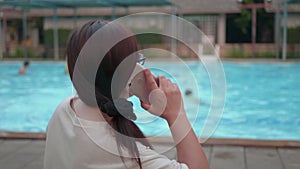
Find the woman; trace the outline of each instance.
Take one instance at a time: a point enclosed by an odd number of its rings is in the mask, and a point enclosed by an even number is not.
[[[150,103],[141,103],[143,108],[153,114],[159,116],[167,121],[177,148],[178,157],[178,161],[171,160],[157,153],[153,150],[151,145],[145,138],[141,130],[137,127],[133,121],[136,117],[133,111],[132,104],[126,100],[124,93],[128,92],[127,85],[129,78],[132,73],[139,58],[135,54],[138,50],[137,41],[130,31],[120,24],[111,24],[106,22],[94,21],[92,20],[71,34],[67,47],[67,57],[69,74],[79,96],[77,96],[65,99],[57,108],[50,121],[47,128],[47,136],[44,163],[44,169],[109,169],[134,168],[153,169],[160,168],[169,169],[174,168],[207,169],[208,165],[207,160],[183,109],[181,94],[176,84],[172,83],[163,76],[155,78],[148,69],[144,70],[146,85],[148,91],[159,91],[165,95],[166,103],[162,112],[157,111],[159,106],[152,101],[162,99],[157,95],[153,94]],[[97,69],[95,78],[88,77],[92,73],[89,65],[97,62],[98,57],[92,57],[83,51],[87,43],[95,46],[92,50],[105,46],[109,39],[113,38],[116,34],[125,35],[131,35],[114,45],[108,52],[104,52],[105,56]],[[125,68],[122,70],[117,82],[113,84],[113,80],[114,74],[119,66],[123,65],[126,61]],[[109,30],[101,34],[100,28],[103,29],[109,24]],[[88,42],[92,38],[97,39],[102,43]],[[93,90],[88,85],[93,84]],[[99,36],[94,36],[97,32]],[[111,87],[114,85],[118,87]]]

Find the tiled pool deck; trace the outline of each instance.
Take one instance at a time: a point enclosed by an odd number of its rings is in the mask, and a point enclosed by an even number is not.
[[[225,145],[229,140],[215,139],[207,142],[203,146],[211,167],[211,169],[300,169],[300,146],[295,145],[295,143],[290,144],[278,142],[279,147],[275,146],[275,143],[270,142],[269,146],[265,143],[259,143],[258,146],[250,145],[239,145],[237,140],[232,142],[235,144],[229,145]],[[44,140],[20,139],[0,139],[0,169],[43,169],[43,158],[45,142]],[[160,149],[171,145],[166,141],[169,139],[162,139],[162,141],[154,140],[153,144],[156,149]],[[174,148],[164,154],[167,156],[172,159],[176,158],[176,151]],[[224,145],[220,144],[223,142],[225,143]]]

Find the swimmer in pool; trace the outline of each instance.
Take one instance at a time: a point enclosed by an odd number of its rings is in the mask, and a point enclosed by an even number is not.
[[[29,66],[30,62],[29,64],[29,61],[25,61],[23,66],[21,69],[20,67],[19,74],[25,74],[26,71]]]
[[[192,90],[188,89],[185,91],[185,95],[188,96],[192,95]]]
[[[185,89],[185,95],[188,101],[190,101],[194,103],[199,103],[201,105],[208,105],[208,104],[199,98],[194,96],[193,97],[193,93],[191,89],[187,89],[186,91]]]

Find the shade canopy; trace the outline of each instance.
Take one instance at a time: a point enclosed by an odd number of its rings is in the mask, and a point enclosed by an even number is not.
[[[112,14],[112,19],[114,15],[115,17],[114,10],[115,7],[123,7],[127,8],[128,7],[150,6],[154,6],[173,5],[169,0],[5,0],[0,2],[0,7],[20,8],[23,12],[23,18],[22,16],[23,24],[23,40],[26,41],[27,24],[26,17],[26,13],[32,8],[39,8],[37,9],[46,8],[53,8],[53,20],[54,28],[53,33],[54,45],[54,55],[55,61],[59,59],[58,33],[57,18],[57,8],[73,8],[75,12],[77,8],[92,7],[110,7],[113,9]],[[28,46],[24,45],[24,58],[27,58],[27,47]],[[0,46],[0,60],[2,57],[2,49]],[[1,31],[1,25],[0,27],[0,33]],[[1,47],[1,40],[0,42]],[[1,19],[0,22],[1,24]],[[0,38],[1,39],[1,35]]]
[[[293,4],[298,4],[296,3],[300,4],[300,0],[289,0],[288,3]]]
[[[120,7],[141,6],[154,6],[171,5],[171,2],[167,0],[62,0],[11,0],[8,0],[0,2],[0,6],[18,7],[25,8],[71,8],[90,7]]]

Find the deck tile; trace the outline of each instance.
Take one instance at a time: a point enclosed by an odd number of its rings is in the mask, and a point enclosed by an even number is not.
[[[245,169],[244,149],[243,147],[217,146],[213,146],[212,151],[210,162],[211,169]]]
[[[299,169],[300,167],[300,148],[294,149],[289,149],[282,148],[278,149],[278,151],[281,157],[283,164],[285,168],[286,169]]]
[[[276,148],[262,148],[249,147],[245,148],[246,156],[247,169],[283,169],[283,164],[282,164],[278,153],[277,152]]]

